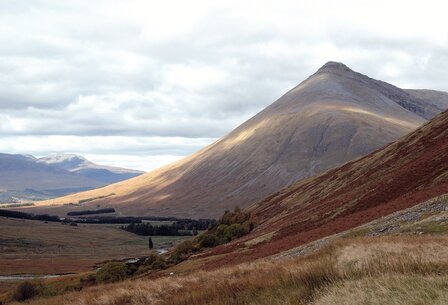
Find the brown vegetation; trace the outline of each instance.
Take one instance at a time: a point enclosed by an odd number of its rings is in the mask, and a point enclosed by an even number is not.
[[[446,255],[448,251],[448,237],[419,236],[409,237],[389,237],[357,239],[345,239],[332,244],[310,256],[293,260],[273,261],[264,261],[223,268],[208,272],[201,271],[186,275],[167,276],[157,279],[143,279],[89,288],[79,292],[74,292],[63,296],[37,300],[29,304],[54,305],[63,303],[69,305],[130,305],[153,304],[188,305],[211,304],[215,305],[234,304],[365,304],[379,305],[385,303],[392,304],[445,304],[448,300],[446,281],[448,277],[448,261]],[[348,300],[341,303],[337,300]]]
[[[444,112],[429,123],[395,143],[357,160],[318,176],[300,181],[253,206],[248,210],[254,213],[257,219],[257,228],[248,235],[232,243],[212,249],[200,257],[211,257],[219,255],[219,259],[209,261],[205,267],[214,268],[270,256],[328,236],[348,230],[397,211],[414,206],[426,200],[448,192],[448,112]],[[269,236],[268,240],[262,241],[265,236]],[[254,240],[261,240],[261,242],[250,243]]]

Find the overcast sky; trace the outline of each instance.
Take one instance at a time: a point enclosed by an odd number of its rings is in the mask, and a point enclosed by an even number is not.
[[[343,62],[354,70],[405,88],[429,88],[448,91],[448,6],[442,1],[280,1],[209,1],[124,1],[0,0],[0,152],[32,154],[41,156],[57,152],[79,153],[99,163],[149,170],[187,155],[221,137],[268,105],[330,60]]]

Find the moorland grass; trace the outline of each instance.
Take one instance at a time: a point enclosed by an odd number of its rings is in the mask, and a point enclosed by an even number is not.
[[[446,292],[448,275],[448,260],[445,253],[448,253],[448,236],[421,236],[388,236],[384,237],[346,239],[335,242],[313,254],[306,257],[279,261],[262,261],[217,269],[212,271],[198,271],[183,275],[168,276],[155,279],[141,279],[113,284],[98,286],[56,297],[32,301],[28,304],[53,305],[59,304],[76,305],[141,305],[145,304],[176,305],[191,305],[208,304],[212,305],[293,304],[314,304],[318,305],[337,304],[445,304],[448,300],[448,296]]]

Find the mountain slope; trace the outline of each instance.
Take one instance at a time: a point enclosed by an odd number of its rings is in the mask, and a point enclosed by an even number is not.
[[[409,90],[404,90],[412,96],[416,98],[424,101],[428,104],[430,104],[429,108],[433,109],[433,113],[434,115],[445,110],[448,104],[448,93],[440,91],[423,89],[419,90],[411,89],[407,89]]]
[[[236,242],[212,250],[203,256],[221,255],[218,264],[228,264],[273,255],[358,226],[392,213],[403,210],[440,195],[448,193],[448,110],[402,139],[364,157],[317,176],[299,181],[249,208],[256,216],[258,226],[252,233]]]
[[[149,173],[122,183],[118,183],[101,189],[41,203],[42,207],[49,204],[62,204],[114,193],[115,195],[102,200],[91,201],[90,205],[104,203],[115,205],[121,213],[131,215],[165,215],[195,217],[219,217],[224,210],[237,206],[244,207],[265,197],[299,179],[317,174],[370,152],[395,140],[417,128],[438,111],[421,97],[414,97],[406,91],[355,72],[341,63],[329,62],[301,84],[291,90],[274,103],[221,139],[189,157]]]

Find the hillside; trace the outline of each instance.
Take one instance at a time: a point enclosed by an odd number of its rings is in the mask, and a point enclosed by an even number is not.
[[[217,305],[238,304],[306,304],[320,305],[347,304],[351,305],[366,304],[376,305],[389,304],[407,305],[412,304],[446,304],[448,297],[446,282],[448,278],[447,250],[448,230],[446,209],[448,196],[444,195],[365,225],[321,241],[309,252],[306,248],[298,249],[285,255],[243,263],[236,266],[225,266],[212,270],[204,270],[204,266],[196,260],[188,260],[174,268],[141,275],[127,281],[93,287],[78,285],[81,291],[67,292],[68,289],[60,289],[59,295],[37,297],[29,303],[42,305],[71,304],[102,304],[106,305],[121,304],[135,305],[140,304],[213,304]],[[394,233],[383,230],[394,225]],[[54,283],[47,281],[46,285],[54,287]]]
[[[6,202],[10,203],[15,202],[39,200],[61,196],[67,194],[100,187],[115,182],[131,178],[142,173],[137,171],[97,165],[79,156],[56,155],[38,159],[32,156],[16,154],[0,154],[0,202]]]
[[[398,211],[408,208],[440,195],[448,193],[448,111],[445,111],[427,124],[398,141],[366,156],[320,175],[300,181],[248,208],[256,215],[258,226],[252,233],[236,242],[216,248],[199,256],[208,259],[209,266],[225,265],[274,255],[325,237],[345,231]],[[211,258],[217,254],[215,263]]]
[[[404,90],[353,71],[341,63],[329,62],[306,80],[226,136],[189,157],[128,181],[91,191],[40,203],[40,211],[52,213],[64,214],[68,208],[46,208],[45,206],[77,201],[113,194],[109,198],[90,201],[90,205],[103,204],[112,205],[124,215],[164,215],[188,217],[218,217],[226,210],[236,206],[245,207],[279,190],[300,179],[318,174],[373,151],[409,133],[440,111],[441,105],[448,108],[448,101],[442,99],[435,101],[425,99],[426,94],[415,96]]]

